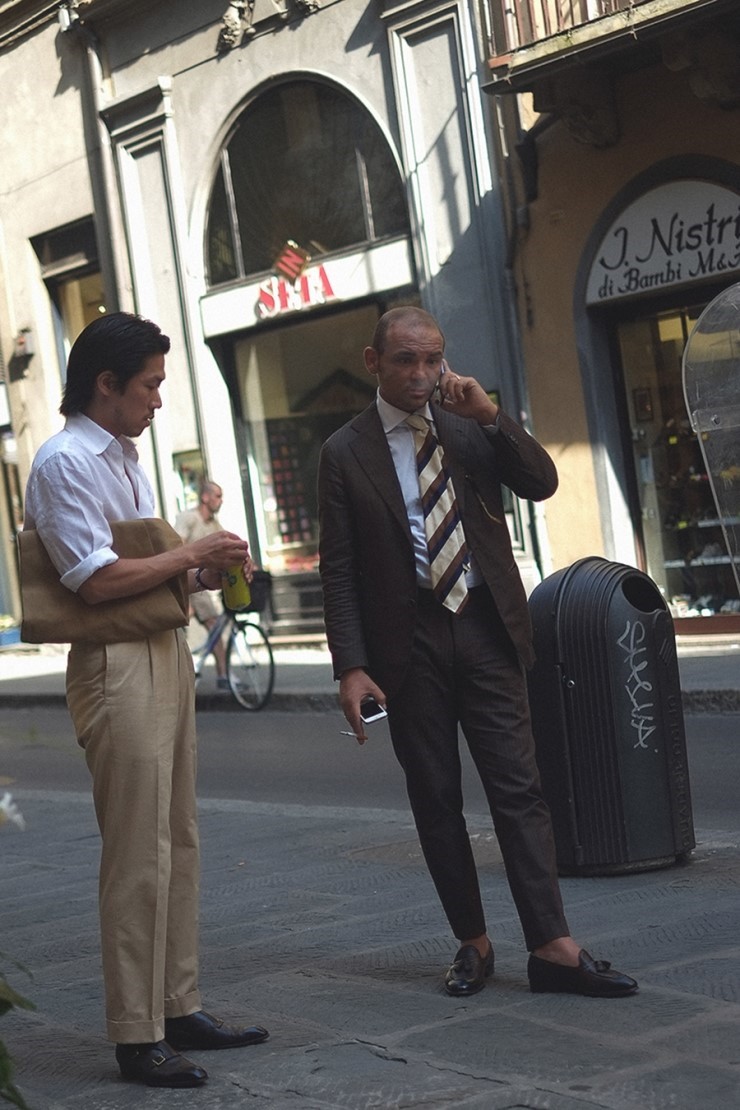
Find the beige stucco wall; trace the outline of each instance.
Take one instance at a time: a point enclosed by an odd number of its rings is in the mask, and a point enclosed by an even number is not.
[[[605,554],[596,485],[574,325],[574,281],[592,228],[614,196],[633,178],[667,157],[701,155],[740,163],[740,110],[727,111],[700,100],[691,93],[685,73],[672,73],[662,66],[654,66],[621,78],[616,89],[621,138],[614,146],[601,150],[574,140],[559,121],[543,132],[537,141],[539,160],[539,198],[529,206],[530,230],[520,240],[516,268],[523,347],[537,437],[552,451],[558,466],[562,485],[547,507],[548,531],[554,567],[561,567],[589,554]]]
[[[61,425],[58,409],[61,395],[59,364],[46,292],[41,281],[41,267],[29,241],[36,235],[91,214],[92,203],[80,107],[81,57],[66,57],[60,68],[57,25],[53,22],[29,37],[21,48],[0,53],[0,133],[4,134],[0,196],[0,283],[3,354],[6,364],[11,363],[14,338],[22,327],[32,329],[35,350],[22,375],[14,375],[9,387],[9,399],[16,436],[21,474],[26,475],[37,446]]]
[[[348,0],[305,14],[292,5],[288,21],[270,18],[228,52],[218,53],[219,30],[226,5],[218,0],[180,0],[176,3],[135,0],[83,0],[58,22],[55,7],[43,6],[37,30],[13,28],[12,8],[20,21],[30,4],[9,4],[0,25],[0,113],[5,139],[0,201],[0,334],[6,359],[11,358],[13,337],[23,326],[33,329],[36,351],[23,378],[12,383],[12,409],[23,485],[35,450],[60,424],[58,409],[64,353],[56,348],[53,307],[29,238],[95,215],[107,302],[152,316],[172,337],[165,407],[153,430],[139,441],[146,469],[159,472],[163,512],[173,500],[168,461],[173,452],[193,450],[199,433],[207,466],[226,491],[223,521],[239,532],[244,526],[226,517],[242,497],[243,460],[239,457],[226,384],[202,332],[201,297],[205,291],[204,254],[205,213],[220,148],[245,105],[277,78],[292,74],[332,79],[365,106],[407,168],[415,260],[430,308],[447,315],[445,330],[466,366],[469,351],[478,356],[492,386],[503,386],[513,360],[502,283],[500,215],[492,182],[490,139],[473,74],[478,61],[474,4],[440,10],[427,3],[410,12],[385,13],[365,0]],[[255,321],[252,303],[234,309],[233,332]]]

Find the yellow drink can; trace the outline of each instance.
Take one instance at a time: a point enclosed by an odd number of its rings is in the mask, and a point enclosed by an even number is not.
[[[222,588],[224,604],[230,611],[242,611],[248,608],[251,603],[251,590],[243,572],[243,565],[239,564],[229,568],[222,573]]]

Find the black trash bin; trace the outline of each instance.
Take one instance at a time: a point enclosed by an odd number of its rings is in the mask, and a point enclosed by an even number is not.
[[[560,875],[605,875],[644,870],[670,865],[687,855],[695,845],[680,684],[673,624],[663,597],[651,579],[637,569],[591,556],[545,579],[529,597],[537,661],[529,676],[529,693],[538,763],[544,792],[552,812]]]

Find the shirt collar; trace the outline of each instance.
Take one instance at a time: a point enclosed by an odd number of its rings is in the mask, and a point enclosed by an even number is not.
[[[138,453],[134,444],[128,437],[124,436],[116,438],[98,424],[83,413],[78,412],[67,416],[65,424],[65,429],[78,439],[90,450],[95,454],[102,455],[113,443],[117,443],[125,455],[134,459],[138,459]]]
[[[419,415],[434,423],[430,406],[428,402],[414,413],[409,413],[394,406],[385,401],[378,390],[376,397],[376,404],[381,423],[386,434],[404,423],[409,415]]]

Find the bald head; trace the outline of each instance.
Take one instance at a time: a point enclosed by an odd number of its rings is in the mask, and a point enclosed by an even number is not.
[[[436,330],[442,339],[442,346],[444,350],[444,336],[435,318],[428,312],[416,306],[401,306],[391,309],[381,316],[376,325],[370,346],[379,354],[384,353],[388,333],[391,328],[400,325],[406,328]]]
[[[212,519],[220,508],[223,500],[222,488],[216,483],[206,479],[202,484],[200,492],[200,502],[198,507],[201,515],[204,520],[208,521]]]
[[[202,500],[206,496],[216,495],[221,497],[222,493],[222,488],[217,484],[210,481],[205,481],[201,487],[200,495]]]

